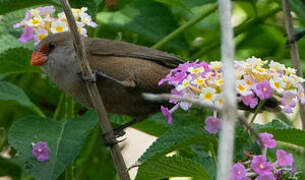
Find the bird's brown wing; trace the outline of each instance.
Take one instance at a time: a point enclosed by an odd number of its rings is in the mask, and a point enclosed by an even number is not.
[[[157,63],[165,66],[169,68],[174,68],[178,66],[180,64],[184,62],[178,58],[163,52],[153,49],[142,46],[136,45],[130,43],[114,40],[95,38],[89,39],[89,38],[85,41],[88,45],[87,53],[91,55],[100,56],[126,57],[143,59],[156,62]]]

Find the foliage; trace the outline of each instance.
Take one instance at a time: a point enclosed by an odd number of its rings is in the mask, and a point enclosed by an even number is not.
[[[116,179],[116,172],[109,152],[101,140],[96,116],[94,112],[73,101],[59,90],[39,68],[30,66],[29,59],[34,48],[33,41],[23,44],[18,41],[23,29],[14,29],[13,25],[22,20],[27,10],[39,6],[54,5],[57,11],[62,11],[59,0],[0,0],[0,170],[0,176],[9,176],[13,179],[66,179]],[[197,58],[209,62],[220,58],[220,31],[218,13],[215,9],[197,22],[185,29],[180,29],[178,33],[173,35],[170,41],[161,41],[171,33],[180,28],[185,24],[197,18],[199,14],[214,6],[217,1],[212,0],[117,0],[115,7],[108,7],[105,0],[69,0],[72,8],[88,7],[88,12],[99,25],[97,29],[88,29],[88,36],[121,40],[150,47],[160,42],[157,47],[162,50],[173,54],[185,60],[193,61]],[[216,169],[216,156],[218,139],[217,135],[212,135],[205,131],[203,119],[210,113],[200,108],[194,108],[185,112],[177,111],[173,116],[173,125],[168,125],[166,120],[160,113],[150,116],[147,120],[133,126],[139,130],[158,137],[155,141],[138,160],[140,165],[136,179],[161,179],[182,176],[190,176],[196,179],[215,179]],[[281,11],[281,0],[263,0],[243,1],[234,1],[233,15],[236,53],[235,58],[239,60],[254,56],[264,59],[272,59],[291,67],[289,51],[285,46],[286,41],[285,32]],[[305,171],[304,166],[305,131],[297,128],[295,118],[288,117],[278,114],[278,120],[264,119],[267,124],[254,124],[255,129],[260,132],[268,132],[273,134],[276,140],[282,142],[277,146],[293,154],[296,161],[297,170]],[[234,162],[248,160],[246,154],[257,154],[261,153],[254,137],[240,125],[236,125],[236,132]],[[40,140],[48,142],[51,149],[51,155],[49,161],[40,164],[31,154],[32,144]],[[289,0],[294,14],[295,31],[299,31],[305,28],[305,6],[303,1]],[[117,126],[131,120],[131,116],[109,115],[113,125]],[[305,66],[305,37],[298,42],[303,71]],[[272,154],[273,150],[268,150],[268,159],[276,160]],[[6,158],[1,155],[6,151],[11,158]]]

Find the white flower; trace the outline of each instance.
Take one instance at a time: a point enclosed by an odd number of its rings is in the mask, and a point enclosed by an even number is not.
[[[286,71],[286,75],[295,74],[296,73],[296,69],[288,67],[284,70]]]
[[[259,74],[262,74],[263,75],[267,73],[266,69],[262,67],[258,66],[254,67],[253,66],[252,72]]]
[[[89,14],[83,13],[81,15],[80,13],[81,22],[85,25],[87,25],[93,27],[97,27],[97,25],[94,21],[93,23],[91,16],[87,15]]]
[[[32,16],[35,17],[39,17],[40,15],[40,11],[37,9],[31,9],[30,11]]]
[[[223,79],[216,79],[215,82],[216,85],[220,87],[223,86]]]
[[[285,90],[282,88],[285,88],[286,84],[283,80],[284,79],[277,77],[275,77],[271,79],[270,80],[269,82],[271,86],[275,91],[276,89],[276,92],[281,93]]]
[[[183,80],[181,84],[179,84],[176,88],[177,91],[180,91],[184,89],[189,86],[190,82],[192,79],[191,75],[190,77],[189,75],[187,78]]]
[[[193,67],[189,67],[188,69],[188,73],[189,71],[190,73],[198,75],[200,73],[204,72],[204,68],[202,67],[195,68]]]
[[[284,65],[279,63],[272,60],[270,64],[269,65],[270,69],[276,71],[280,71],[285,70],[285,66]]]
[[[35,17],[31,19],[30,19],[27,21],[26,22],[27,25],[31,27],[37,27],[43,24],[43,19],[42,21],[41,17]]]
[[[205,85],[205,79],[204,79],[200,77],[196,78],[193,82],[192,80],[192,83],[197,85],[200,86]]]
[[[220,68],[222,68],[222,63],[219,61],[214,61],[210,63],[210,68],[214,69],[215,71],[219,71]]]
[[[54,33],[59,33],[63,32],[68,31],[68,28],[66,23],[62,21],[54,21],[56,22],[52,22],[51,27],[51,32]]]
[[[208,87],[201,90],[203,91],[200,93],[200,100],[201,98],[204,102],[209,103],[213,103],[214,98],[215,100],[216,94],[216,90],[214,88]]]
[[[62,20],[60,21],[66,20],[66,16],[64,12],[60,12],[62,13],[58,13],[58,15],[57,15],[59,20]]]
[[[236,88],[237,92],[243,96],[247,96],[252,94],[252,92],[250,88],[244,80],[237,80],[236,83]]]
[[[35,33],[34,40],[35,38],[35,46],[37,44],[42,40],[48,35],[48,31],[44,29],[40,28],[41,29],[37,29]]]
[[[217,94],[216,97],[215,103],[216,107],[217,107],[221,108],[223,104],[223,99],[222,94]]]

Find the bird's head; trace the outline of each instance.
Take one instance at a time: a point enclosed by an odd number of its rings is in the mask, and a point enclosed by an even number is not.
[[[32,54],[31,61],[31,65],[35,66],[39,66],[43,65],[49,61],[51,59],[50,56],[60,49],[59,47],[67,45],[67,43],[71,43],[73,41],[69,41],[71,38],[71,36],[69,32],[65,32],[63,33],[51,34],[41,41],[40,42],[39,44],[35,46],[35,49],[33,53]]]

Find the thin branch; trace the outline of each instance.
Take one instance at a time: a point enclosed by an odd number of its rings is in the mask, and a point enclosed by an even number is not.
[[[76,23],[73,16],[68,0],[61,0],[61,4],[67,18],[73,39],[73,44],[78,57],[78,62],[81,68],[82,73],[88,77],[93,77],[92,72],[87,59],[83,40],[78,32]],[[112,127],[108,119],[106,111],[98,89],[95,83],[87,82],[85,87],[87,88],[93,105],[98,114],[100,126],[103,132],[106,133],[105,140],[111,140],[115,139]],[[128,174],[126,166],[118,144],[116,144],[110,147],[111,151],[112,158],[118,174],[120,180],[130,180],[129,174]]]
[[[217,4],[214,4],[207,10],[203,12],[196,17],[192,19],[178,28],[154,45],[151,47],[157,49],[161,47],[171,40],[173,39],[190,27],[196,24],[203,19],[211,14],[216,10],[217,10]]]
[[[235,88],[235,75],[233,66],[234,54],[233,27],[232,29],[231,20],[232,12],[231,0],[219,0],[219,7],[221,30],[221,59],[223,63],[223,74],[224,80],[223,97],[222,120],[223,118],[220,134],[218,152],[218,157],[217,180],[231,180],[231,170],[233,154],[234,146],[235,122],[237,115],[237,108]]]
[[[152,101],[167,101],[171,99],[176,99],[174,100],[182,101],[203,107],[213,111],[217,111],[217,112],[221,113],[221,108],[204,102],[197,99],[175,95],[167,94],[159,94],[143,93],[144,100],[145,99]],[[260,146],[263,153],[265,147],[261,138],[254,128],[251,126],[243,116],[238,115],[237,120],[238,118],[239,123],[241,124],[253,134],[259,143]]]
[[[294,37],[293,23],[292,19],[290,7],[288,0],[282,0],[282,5],[284,13],[285,23],[286,30],[288,38],[288,42],[290,43],[290,54],[293,67],[297,70],[297,74],[299,77],[303,77],[303,75],[301,65],[300,58],[298,50],[297,44],[295,41],[291,41],[295,38]],[[302,128],[305,129],[305,105],[300,103],[299,102],[300,110],[300,114],[302,122]],[[304,89],[304,85],[303,83],[303,87]]]

